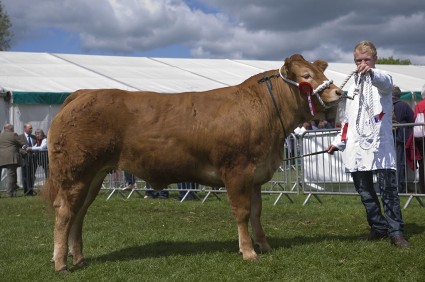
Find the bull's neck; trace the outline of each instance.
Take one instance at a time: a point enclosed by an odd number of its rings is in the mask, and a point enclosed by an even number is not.
[[[280,113],[280,118],[283,124],[284,129],[283,130],[286,137],[296,128],[298,124],[312,119],[307,100],[299,95],[298,89],[294,86],[287,83],[280,78],[277,78],[270,81],[272,82],[273,88],[272,92],[276,102],[276,106],[272,104],[273,108],[277,106],[276,114]]]

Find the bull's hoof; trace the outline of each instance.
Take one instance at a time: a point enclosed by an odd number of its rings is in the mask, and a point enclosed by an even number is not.
[[[258,247],[260,251],[260,252],[265,253],[271,252],[272,250],[272,249],[268,243],[264,243],[262,244],[256,243],[256,247],[257,245]]]
[[[86,263],[85,259],[82,259],[76,262],[74,262],[74,265],[80,267],[82,267],[86,265]]]
[[[67,266],[64,266],[60,268],[55,270],[57,274],[58,273],[63,274],[67,274],[69,273],[69,269],[68,271]]]
[[[248,252],[244,252],[246,253],[240,252],[243,256],[243,260],[248,261],[254,261],[254,262],[258,261],[258,257],[256,253],[254,252],[256,251],[252,251]]]

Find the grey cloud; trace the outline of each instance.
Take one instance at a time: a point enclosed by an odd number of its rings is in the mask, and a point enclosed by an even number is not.
[[[38,36],[41,30],[51,27],[78,34],[82,49],[88,51],[132,53],[151,50],[177,44],[187,46],[194,57],[259,59],[279,60],[294,53],[308,54],[313,59],[319,58],[331,61],[352,61],[352,49],[356,42],[365,39],[372,40],[377,45],[379,54],[401,58],[410,58],[413,62],[425,64],[425,38],[421,29],[425,24],[425,4],[421,1],[407,0],[402,3],[394,0],[379,0],[375,1],[361,0],[354,1],[310,0],[299,1],[277,0],[254,1],[238,0],[174,0],[164,1],[143,0],[138,1],[128,0],[117,1],[109,0],[31,0],[3,0],[2,2],[12,20],[16,40],[23,40],[31,36]]]

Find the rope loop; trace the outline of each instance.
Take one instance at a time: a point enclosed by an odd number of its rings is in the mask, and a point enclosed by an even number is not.
[[[355,79],[356,87],[354,91],[353,98],[355,95],[359,95],[359,105],[356,120],[356,131],[359,136],[359,144],[361,148],[365,150],[376,149],[377,147],[377,137],[379,129],[377,123],[379,122],[379,118],[374,115],[374,103],[372,87],[372,80],[370,74],[358,75],[356,72]]]

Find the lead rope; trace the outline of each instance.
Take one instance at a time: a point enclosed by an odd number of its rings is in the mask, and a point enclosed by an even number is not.
[[[355,70],[351,72],[343,82],[339,88],[342,90],[345,85],[349,80],[353,74],[357,72],[357,70]]]
[[[359,75],[355,74],[355,80],[356,88],[355,88],[353,97],[358,94],[359,96],[359,105],[356,120],[356,130],[359,136],[359,144],[361,148],[365,150],[376,149],[377,145],[377,135],[378,131],[377,122],[377,117],[374,116],[372,85],[370,74]]]

